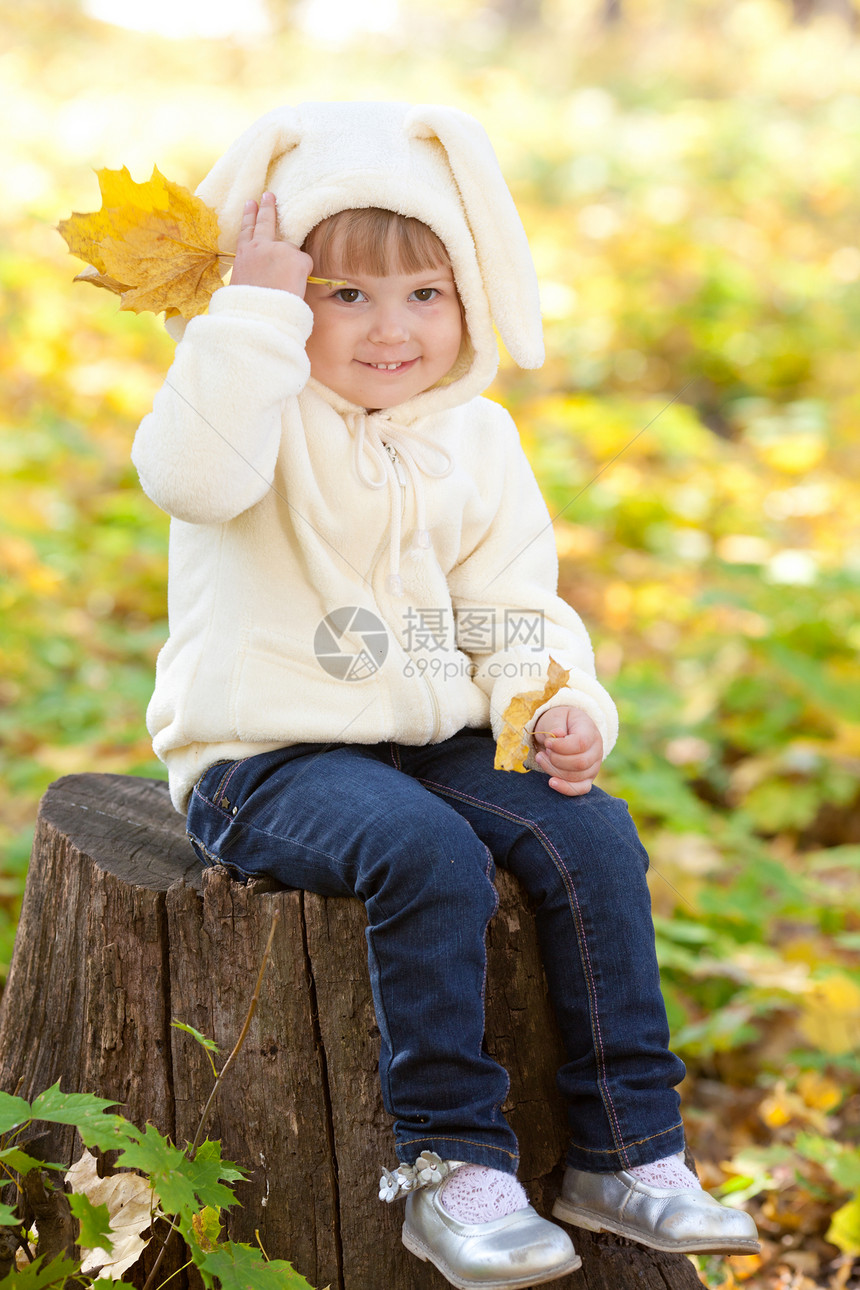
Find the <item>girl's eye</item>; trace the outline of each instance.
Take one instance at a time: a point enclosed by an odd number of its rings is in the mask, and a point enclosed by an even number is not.
[[[433,288],[422,288],[416,290],[413,294],[417,301],[422,302],[422,303],[431,301],[439,294],[437,289]]]
[[[342,288],[335,293],[335,299],[341,300],[345,303],[356,303],[363,294],[357,288]]]

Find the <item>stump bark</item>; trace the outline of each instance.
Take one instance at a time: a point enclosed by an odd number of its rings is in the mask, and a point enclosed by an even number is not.
[[[55,782],[43,797],[11,971],[0,1011],[0,1088],[31,1098],[58,1079],[64,1091],[86,1091],[117,1100],[130,1120],[149,1121],[180,1143],[193,1137],[213,1080],[207,1059],[192,1037],[170,1025],[175,1018],[214,1038],[224,1056],[234,1046],[247,1010],[275,909],[281,914],[260,1001],[246,1044],[223,1085],[208,1132],[249,1175],[225,1221],[230,1239],[254,1242],[256,1230],[269,1257],[288,1258],[313,1286],[343,1290],[441,1290],[447,1284],[436,1270],[407,1253],[400,1243],[401,1206],[380,1204],[375,1193],[380,1164],[395,1164],[390,1121],[382,1106],[377,1075],[379,1045],[366,964],[365,911],[360,901],[235,883],[224,869],[201,870],[161,781],[97,774],[68,776]],[[548,1214],[560,1183],[566,1123],[554,1076],[563,1056],[541,969],[533,919],[514,878],[499,872],[500,907],[489,933],[486,1049],[511,1073],[511,1091],[505,1109],[522,1148],[521,1176],[538,1211]],[[583,1269],[552,1284],[567,1290],[696,1290],[700,1281],[685,1256],[661,1254],[609,1237],[573,1231]],[[44,1141],[45,1158],[71,1162],[79,1151],[72,1130],[53,1125]],[[180,1272],[170,1284],[185,1290],[197,1281]]]

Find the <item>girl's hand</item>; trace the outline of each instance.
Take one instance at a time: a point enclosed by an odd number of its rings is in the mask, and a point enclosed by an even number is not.
[[[251,285],[282,289],[304,299],[307,279],[313,268],[313,259],[293,244],[277,238],[276,217],[276,200],[273,193],[263,193],[259,207],[255,199],[249,199],[245,205],[230,285]]]
[[[592,718],[578,708],[566,706],[549,709],[538,718],[533,731],[534,742],[541,748],[534,760],[550,774],[549,786],[564,795],[574,796],[588,793],[601,765],[603,754],[602,738]]]

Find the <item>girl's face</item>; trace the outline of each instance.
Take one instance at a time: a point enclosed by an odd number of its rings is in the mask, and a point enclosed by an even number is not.
[[[313,377],[349,401],[371,410],[388,409],[404,402],[432,386],[450,371],[458,357],[463,333],[462,314],[451,267],[439,265],[416,273],[399,272],[381,277],[360,273],[354,276],[326,264],[326,276],[347,281],[348,285],[337,289],[309,283],[305,297],[314,314],[314,327],[306,347]]]

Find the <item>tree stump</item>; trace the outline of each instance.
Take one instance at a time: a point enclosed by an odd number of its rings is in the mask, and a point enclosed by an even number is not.
[[[275,911],[281,914],[260,1001],[244,1048],[222,1087],[208,1134],[221,1139],[224,1154],[248,1172],[225,1222],[231,1239],[254,1242],[256,1229],[269,1256],[289,1259],[314,1287],[336,1290],[441,1290],[447,1284],[436,1270],[407,1253],[399,1239],[402,1208],[376,1199],[380,1164],[394,1164],[394,1143],[377,1081],[378,1039],[366,965],[365,910],[359,901],[235,883],[224,869],[201,870],[162,781],[96,774],[63,777],[50,787],[42,801],[13,961],[0,1015],[0,1088],[31,1098],[58,1079],[64,1091],[87,1091],[116,1100],[136,1124],[149,1120],[179,1143],[192,1139],[213,1078],[205,1053],[190,1035],[170,1025],[175,1018],[214,1038],[224,1057],[239,1037]],[[522,1145],[521,1176],[538,1210],[548,1215],[560,1183],[566,1123],[554,1077],[563,1056],[539,959],[534,924],[515,879],[499,872],[500,909],[490,928],[486,1047],[512,1076],[507,1113]],[[573,1231],[584,1268],[554,1283],[562,1290],[695,1290],[700,1282],[686,1257],[661,1254],[609,1237]],[[79,1152],[72,1130],[53,1125],[44,1141],[45,1158],[71,1162]],[[181,1272],[171,1284],[180,1290],[198,1283]]]

